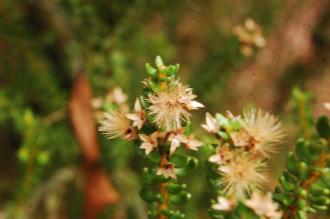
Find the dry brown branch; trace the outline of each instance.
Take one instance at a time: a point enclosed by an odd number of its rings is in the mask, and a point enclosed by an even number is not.
[[[119,197],[112,185],[106,174],[99,165],[96,164],[99,157],[99,147],[96,134],[96,127],[91,104],[92,93],[88,82],[83,74],[78,74],[74,82],[71,95],[69,110],[70,112],[70,116],[76,137],[79,143],[85,159],[84,170],[86,179],[85,186],[85,208],[84,219],[92,219],[96,217],[100,210],[109,204],[117,202]]]
[[[232,75],[228,86],[232,88],[232,94],[234,98],[227,98],[233,100],[226,103],[241,109],[243,106],[252,102],[266,109],[273,109],[280,100],[280,94],[277,81],[278,82],[292,64],[309,61],[313,55],[313,47],[312,36],[316,27],[327,11],[329,4],[329,0],[307,0],[298,8],[292,12],[289,20],[283,20],[283,23],[267,41],[267,46],[261,51],[253,62],[248,63]],[[236,101],[238,99],[241,101]]]
[[[84,219],[90,219],[96,218],[97,214],[107,205],[116,202],[119,197],[105,171],[98,165],[99,153],[99,146],[96,135],[97,131],[92,108],[90,104],[92,96],[90,87],[88,82],[84,75],[78,71],[82,68],[81,59],[78,53],[74,58],[67,54],[67,48],[74,43],[74,39],[72,33],[73,26],[62,12],[61,7],[51,0],[37,0],[26,4],[26,11],[36,26],[42,31],[46,31],[50,29],[54,31],[57,39],[55,45],[53,45],[56,49],[58,59],[64,59],[71,67],[70,72],[58,72],[62,80],[71,81],[71,76],[75,76],[72,85],[71,97],[69,105],[69,112],[74,132],[81,149],[84,159],[83,171],[85,174],[85,179],[84,194],[85,198]],[[58,60],[54,60],[56,66]]]

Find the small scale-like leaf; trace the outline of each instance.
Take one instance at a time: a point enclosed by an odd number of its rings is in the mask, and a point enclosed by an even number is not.
[[[317,124],[317,130],[320,136],[324,138],[329,138],[330,136],[330,125],[329,120],[326,116],[322,116],[318,119]]]
[[[146,72],[151,76],[153,77],[157,75],[157,69],[153,68],[149,63],[146,63],[145,69],[146,67]]]

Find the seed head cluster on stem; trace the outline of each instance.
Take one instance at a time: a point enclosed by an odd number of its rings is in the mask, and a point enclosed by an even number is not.
[[[172,156],[179,152],[183,153],[189,150],[197,151],[202,144],[202,142],[196,139],[186,127],[190,125],[191,115],[190,111],[205,107],[204,105],[195,100],[197,97],[189,86],[182,84],[175,76],[175,75],[180,66],[176,65],[165,66],[158,56],[156,62],[157,69],[148,64],[146,66],[149,77],[142,82],[144,85],[144,93],[135,100],[134,108],[131,113],[126,113],[122,112],[118,109],[112,109],[105,112],[100,120],[100,131],[110,138],[120,138],[130,141],[134,141],[142,153],[144,158],[158,157],[158,165],[150,168],[154,170],[154,174],[157,179],[153,187],[157,189],[162,199],[157,201],[156,216],[159,219],[167,219],[169,214],[177,214],[182,218],[182,213],[173,213],[171,204],[169,203],[170,195],[167,187],[169,182],[177,183],[178,179],[175,163],[171,162]],[[165,211],[170,213],[164,213]]]
[[[281,124],[277,118],[269,113],[259,109],[251,108],[243,111],[242,115],[235,116],[229,111],[226,115],[216,114],[214,118],[210,113],[206,113],[206,123],[201,126],[207,131],[214,136],[218,143],[215,147],[215,153],[209,157],[209,162],[216,166],[215,171],[218,175],[218,182],[216,190],[223,194],[217,198],[217,203],[212,205],[212,209],[216,211],[224,212],[232,210],[237,203],[242,202],[248,207],[254,210],[259,214],[266,213],[260,216],[275,219],[280,218],[281,212],[277,210],[277,205],[272,203],[268,194],[265,197],[259,193],[265,190],[265,183],[267,183],[267,167],[268,161],[271,155],[279,151],[279,145],[283,142],[285,135]],[[260,200],[267,200],[269,208],[265,209],[253,209]],[[245,201],[251,198],[251,201]]]

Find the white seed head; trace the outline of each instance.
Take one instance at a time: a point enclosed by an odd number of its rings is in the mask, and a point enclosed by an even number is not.
[[[127,140],[132,140],[137,138],[136,129],[132,128],[130,122],[123,113],[113,110],[108,111],[110,112],[105,112],[102,117],[100,121],[100,126],[99,130],[105,134],[108,138],[116,138],[121,137]]]
[[[240,151],[235,151],[230,161],[224,164],[220,165],[218,169],[222,177],[221,182],[224,187],[224,191],[226,192],[229,197],[234,197],[238,199],[243,199],[247,194],[251,194],[251,192],[262,187],[266,180],[266,171],[265,173],[266,164],[257,160],[251,158],[246,152]]]
[[[148,108],[149,113],[154,116],[154,121],[158,126],[167,130],[175,130],[181,128],[183,122],[190,122],[190,116],[189,110],[194,110],[204,106],[198,102],[194,100],[197,96],[192,93],[192,89],[187,86],[182,85],[179,81],[172,81],[165,89],[158,92],[152,95],[149,95],[148,100],[152,105]]]
[[[282,126],[281,122],[274,116],[269,113],[264,111],[260,109],[256,109],[252,108],[243,112],[243,117],[242,122],[244,128],[247,132],[253,139],[253,149],[258,152],[260,152],[263,156],[268,157],[273,153],[276,153],[278,150],[278,146],[284,141],[285,135]]]

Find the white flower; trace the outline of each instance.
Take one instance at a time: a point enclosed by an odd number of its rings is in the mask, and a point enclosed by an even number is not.
[[[96,110],[101,108],[103,105],[103,98],[99,97],[95,98],[93,98],[91,102],[91,104],[94,110],[95,108]]]
[[[232,132],[230,133],[230,137],[233,143],[236,147],[242,147],[247,146],[249,145],[251,141],[251,136],[244,130],[242,129],[236,132]]]
[[[226,115],[228,118],[233,120],[236,121],[241,119],[241,115],[239,115],[235,116],[232,112],[228,110],[227,112],[226,110]]]
[[[162,175],[166,178],[172,178],[176,179],[175,168],[174,169],[175,165],[174,164],[167,161],[168,160],[163,160],[160,167],[157,170],[156,174],[158,175]]]
[[[206,113],[206,124],[202,124],[202,126],[207,132],[212,133],[218,133],[220,128],[218,123],[216,119],[212,117],[213,116],[209,113]]]
[[[325,102],[324,105],[324,107],[328,110],[330,110],[330,102]]]
[[[228,162],[232,159],[233,155],[233,154],[228,147],[224,146],[218,146],[217,149],[217,153],[213,155],[208,159],[210,163],[211,162],[214,163],[221,165],[219,164],[224,164]]]
[[[210,156],[208,160],[208,161],[212,163],[221,164],[223,162],[222,158],[219,154],[215,154],[211,156]]]
[[[195,100],[191,101],[187,101],[186,104],[188,109],[191,110],[196,110],[200,108],[203,108],[204,106],[203,104],[197,101],[193,101]]]
[[[217,199],[217,203],[212,205],[212,208],[219,211],[231,211],[235,206],[235,204],[233,200],[229,200],[226,198],[222,196],[219,196]]]
[[[140,147],[141,149],[145,149],[145,154],[147,155],[156,148],[158,147],[158,142],[157,140],[158,134],[157,130],[156,132],[155,132],[149,136],[143,134],[139,134],[139,137],[142,141],[143,142]]]
[[[196,139],[195,139],[193,135],[189,135],[191,136],[183,136],[182,142],[183,142],[186,148],[187,149],[197,151],[199,147],[203,145],[204,144],[200,141]]]
[[[249,56],[253,55],[254,51],[254,47],[261,48],[265,46],[266,44],[266,40],[263,36],[262,31],[259,25],[249,18],[245,20],[244,25],[239,25],[235,27],[234,26],[233,32],[238,38],[241,44],[241,51],[244,55]]]
[[[218,169],[222,177],[221,182],[224,187],[224,191],[228,194],[226,195],[240,199],[245,197],[247,192],[249,194],[256,189],[259,189],[266,180],[265,174],[265,170],[266,164],[257,160],[253,159],[246,153],[242,151],[237,151],[233,153],[232,151],[233,155],[231,160],[224,164],[220,165]]]
[[[178,129],[177,131],[173,132],[169,135],[168,140],[169,141],[171,142],[170,149],[170,154],[171,154],[179,147],[182,142],[183,144],[183,141],[185,136],[183,134],[183,129]]]
[[[168,138],[168,142],[169,140],[171,142],[170,149],[170,154],[171,154],[179,147],[181,143],[183,143],[186,149],[197,151],[199,149],[197,148],[201,146],[204,144],[196,139],[195,139],[193,135],[189,136],[185,136],[183,133],[184,129],[180,129],[176,131],[171,133]]]
[[[254,192],[251,198],[245,201],[245,205],[250,208],[255,212],[255,214],[261,217],[264,217],[268,219],[280,219],[282,216],[282,212],[278,210],[279,204],[272,201],[272,194],[269,192],[265,195],[264,196],[257,192]]]
[[[249,110],[246,110],[243,114],[242,125],[249,135],[253,138],[251,142],[252,143],[251,147],[254,151],[259,152],[265,157],[269,157],[270,154],[278,151],[278,145],[283,142],[285,135],[282,126],[281,122],[275,117],[269,113],[264,111],[260,109],[257,110],[253,108]]]
[[[148,108],[150,114],[154,116],[154,121],[158,126],[167,130],[175,130],[181,128],[182,122],[189,122],[190,118],[190,114],[188,110],[192,110],[197,109],[204,106],[198,102],[194,100],[197,96],[192,93],[192,89],[188,87],[183,85],[177,81],[174,81],[171,83],[162,90],[152,95],[149,95],[148,100],[151,104]]]
[[[127,100],[128,99],[126,94],[124,93],[120,87],[115,87],[112,92],[108,94],[107,99],[111,101],[109,102],[114,102],[120,105],[121,104],[125,103]]]
[[[130,122],[125,116],[123,113],[113,110],[108,111],[110,112],[103,113],[103,117],[100,121],[100,126],[99,130],[107,135],[108,138],[114,138],[121,137],[127,140],[133,140],[137,138],[136,129],[132,128],[130,124]]]
[[[145,112],[142,109],[141,104],[138,98],[137,98],[135,102],[134,109],[134,113],[125,115],[127,118],[133,121],[133,126],[135,126],[139,129],[141,129],[143,125],[146,120]]]

